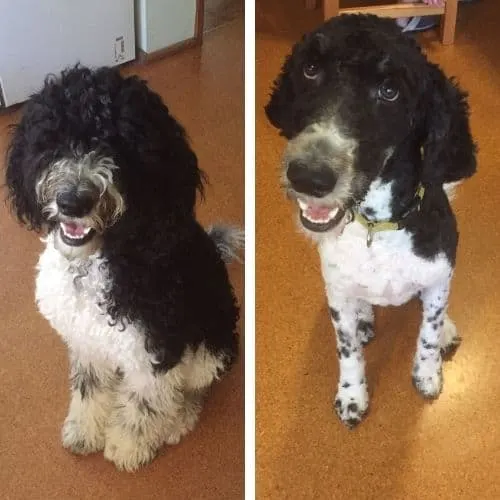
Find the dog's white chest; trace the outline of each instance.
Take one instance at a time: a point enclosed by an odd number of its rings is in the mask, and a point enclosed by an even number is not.
[[[143,335],[131,324],[124,329],[120,323],[112,327],[103,307],[98,304],[103,300],[102,294],[108,284],[106,273],[99,265],[104,261],[94,255],[85,261],[69,261],[54,248],[50,236],[46,247],[39,259],[36,286],[36,298],[39,309],[71,349],[77,352],[80,359],[102,360],[115,366],[126,366],[130,368],[145,366],[149,366],[151,355],[145,351]]]
[[[411,235],[404,230],[375,233],[371,247],[367,247],[367,230],[356,221],[347,225],[340,236],[327,237],[319,245],[323,276],[329,292],[362,299],[377,305],[401,305],[417,295],[419,291],[447,277],[452,269],[444,255],[439,255],[432,261],[423,259],[415,255],[412,249]]]

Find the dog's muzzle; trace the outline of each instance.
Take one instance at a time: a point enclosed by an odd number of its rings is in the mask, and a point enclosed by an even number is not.
[[[70,246],[81,246],[89,242],[95,235],[95,229],[86,223],[86,218],[92,211],[99,198],[99,192],[95,190],[89,190],[81,191],[76,187],[69,190],[61,192],[55,197],[59,215],[59,226],[60,236],[63,242]]]
[[[309,166],[305,162],[298,160],[292,160],[287,166],[286,175],[289,186],[297,199],[300,211],[300,220],[303,226],[307,229],[314,232],[325,232],[330,230],[337,226],[344,216],[345,212],[339,204],[331,201],[328,197],[334,190],[337,184],[338,178],[335,172],[328,165],[324,164]]]

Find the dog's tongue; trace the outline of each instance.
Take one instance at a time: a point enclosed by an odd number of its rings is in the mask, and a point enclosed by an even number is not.
[[[316,220],[323,220],[328,219],[330,213],[332,209],[331,207],[313,206],[308,206],[304,213],[309,219]]]
[[[65,232],[67,234],[75,237],[84,236],[84,232],[85,230],[83,226],[75,223],[63,223]]]

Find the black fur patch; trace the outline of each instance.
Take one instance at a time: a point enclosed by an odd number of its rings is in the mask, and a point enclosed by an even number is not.
[[[424,349],[429,350],[433,349],[437,349],[438,348],[437,344],[432,344],[428,342],[424,339],[423,340],[422,338],[421,343]]]
[[[333,320],[333,321],[337,323],[339,321],[340,317],[340,313],[336,310],[333,308],[328,308],[330,309],[330,313]]]
[[[338,341],[340,345],[344,345],[349,344],[350,338],[348,334],[343,330],[339,328],[337,331]]]
[[[358,412],[358,405],[355,403],[349,403],[347,409],[352,412]]]
[[[352,352],[345,347],[341,347],[339,353],[339,357],[349,358]]]

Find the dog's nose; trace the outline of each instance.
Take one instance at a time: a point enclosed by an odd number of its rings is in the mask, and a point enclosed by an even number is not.
[[[317,197],[321,197],[325,196],[333,190],[337,181],[335,173],[326,165],[322,165],[310,167],[302,161],[298,160],[294,160],[289,163],[287,170],[287,176],[294,190],[298,192]]]
[[[88,214],[92,209],[94,205],[94,199],[90,194],[84,193],[79,193],[75,188],[74,190],[62,192],[57,195],[56,200],[59,209],[62,214],[71,217],[82,217]]]

